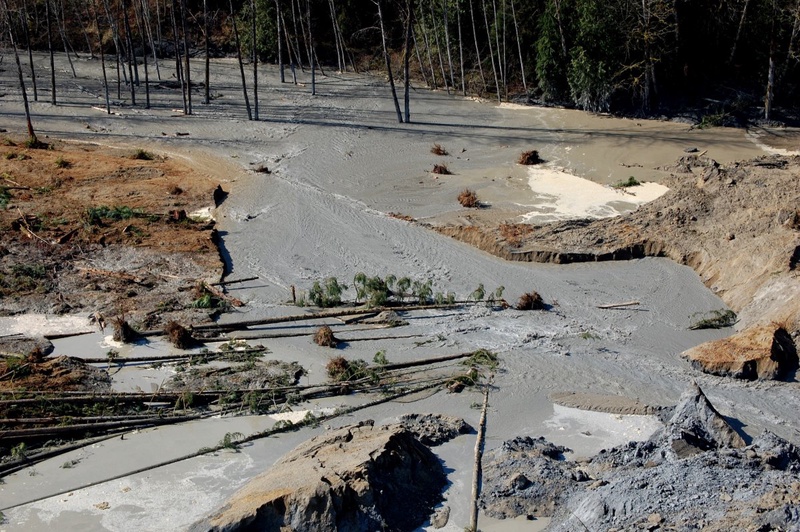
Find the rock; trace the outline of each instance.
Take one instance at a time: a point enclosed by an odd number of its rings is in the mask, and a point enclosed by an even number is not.
[[[446,483],[446,476],[439,460],[402,425],[378,427],[365,425],[346,427],[328,432],[310,439],[292,450],[267,471],[253,479],[229,499],[221,509],[190,527],[193,531],[278,530],[282,527],[313,532],[379,530],[414,530],[428,520],[434,506],[441,500],[441,492]]]
[[[450,512],[450,506],[444,506],[439,508],[431,518],[431,525],[436,529],[440,529],[447,525],[449,520]]]
[[[54,348],[53,344],[47,339],[43,337],[25,337],[16,335],[0,338],[0,354],[7,355],[27,357],[31,356],[38,357],[43,357],[48,355],[53,352]]]
[[[788,372],[797,367],[798,361],[797,353],[793,340],[785,329],[774,324],[753,326],[726,338],[705,343],[683,352],[682,356],[691,361],[693,367],[710,374],[750,380],[761,379],[780,379]]]
[[[485,454],[483,464],[483,486],[480,503],[485,513],[491,517],[502,519],[526,515],[538,517],[549,516],[562,501],[579,483],[575,478],[584,476],[577,473],[576,463],[563,460],[563,453],[568,451],[567,448],[554,445],[541,438],[519,437],[512,440],[504,442],[502,446]]]
[[[739,448],[744,447],[745,443],[739,434],[734,431],[708,400],[696,382],[682,396],[671,417],[663,430],[658,432],[651,437],[651,441],[656,442],[663,448],[669,446],[679,459],[705,450],[726,447]]]
[[[416,436],[419,441],[425,445],[430,446],[436,446],[446,442],[462,434],[474,433],[474,429],[461,418],[439,414],[412,414],[403,414],[398,419],[399,422]]]

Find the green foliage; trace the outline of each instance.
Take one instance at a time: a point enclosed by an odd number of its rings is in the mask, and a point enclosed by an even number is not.
[[[619,189],[637,186],[640,186],[642,183],[637,180],[634,176],[630,176],[627,180],[617,182],[613,187]]]
[[[100,206],[86,209],[85,220],[88,225],[101,225],[103,220],[110,220],[114,221],[127,220],[136,217],[147,217],[148,215],[141,209],[135,209],[127,206],[115,207]]]
[[[30,366],[25,357],[19,356],[9,356],[5,359],[7,371],[13,373],[14,377],[19,378],[29,375],[31,372]]]
[[[565,18],[567,2],[547,2],[545,10],[539,20],[539,34],[536,44],[536,77],[544,100],[550,101],[564,99],[567,95],[567,87],[566,72],[564,68],[568,61],[565,55],[567,44],[568,27],[563,34],[559,29],[559,18],[564,26]]]
[[[432,288],[432,282],[430,279],[424,282],[414,280],[412,286],[412,297],[416,298],[418,305],[427,304],[431,302],[433,293]]]
[[[378,364],[376,365],[384,366],[388,364],[389,363],[384,350],[383,350],[376,352],[376,353],[373,358],[373,363]]]
[[[341,283],[334,277],[330,277],[324,280],[322,284],[316,280],[308,294],[309,300],[315,305],[322,308],[328,308],[340,305],[342,301],[341,297],[343,292],[347,289],[347,285]]]
[[[28,446],[23,442],[21,442],[15,446],[11,450],[11,458],[15,460],[22,460],[27,458]]]
[[[604,61],[591,58],[583,47],[579,46],[573,50],[568,75],[571,98],[577,105],[586,110],[594,112],[604,112],[610,109],[611,86],[609,69]]]
[[[218,447],[239,452],[239,445],[238,440],[244,439],[244,435],[240,432],[229,432],[224,435],[222,440],[218,443]]]
[[[470,294],[469,298],[475,301],[482,301],[485,296],[485,289],[483,283],[480,283],[477,289]]]
[[[692,330],[709,329],[719,329],[733,326],[737,320],[737,316],[735,312],[731,310],[719,309],[704,314],[702,313],[696,313],[692,315],[692,319],[700,315],[703,317],[696,321],[688,328]]]
[[[12,197],[7,187],[0,187],[0,209],[5,209],[8,203]]]

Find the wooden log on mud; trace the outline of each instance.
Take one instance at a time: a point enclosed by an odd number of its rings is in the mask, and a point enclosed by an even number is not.
[[[19,440],[27,438],[44,436],[48,437],[60,435],[92,431],[109,430],[131,427],[153,426],[171,424],[197,419],[201,416],[198,414],[193,415],[166,417],[154,416],[148,419],[104,422],[40,428],[22,429],[0,431],[0,439],[8,441],[11,440]]]
[[[237,284],[240,283],[260,279],[256,276],[245,278],[240,279],[210,283],[210,286],[225,286],[233,284]]]
[[[640,305],[640,301],[629,301],[627,302],[611,304],[597,305],[597,308],[602,309],[613,309]]]
[[[482,459],[484,447],[489,393],[489,385],[484,387],[484,396],[474,454],[474,463],[471,504],[470,521],[470,529],[474,531],[478,531],[478,504],[482,479]]]
[[[244,306],[244,302],[223,292],[217,288],[203,281],[203,288],[209,293],[218,298],[225,301],[229,302],[232,306],[236,307],[240,307]]]

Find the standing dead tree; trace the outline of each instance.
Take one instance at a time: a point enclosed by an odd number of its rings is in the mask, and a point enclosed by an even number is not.
[[[229,0],[230,18],[231,16],[237,54],[237,57],[240,70],[243,92],[243,94],[249,120],[253,119],[248,95],[243,61],[241,51],[241,45],[235,13],[233,7],[233,1]]]
[[[103,48],[102,37],[99,14],[99,8],[97,4],[97,0],[93,0],[92,7],[95,22],[97,29],[98,36],[97,36],[99,52],[103,77],[104,91],[107,114],[111,114],[108,82],[105,64],[105,56]]]
[[[28,99],[24,81],[23,73],[13,32],[10,11],[8,4],[8,0],[3,0],[3,6],[6,14],[8,33],[12,47],[16,63],[20,88],[22,94],[26,119],[28,135],[28,145],[31,147],[36,147],[40,144],[34,130],[32,124]]]
[[[35,70],[33,59],[32,49],[30,37],[29,21],[30,19],[26,0],[23,0],[23,10],[20,14],[23,20],[23,28],[28,52],[30,71],[31,69],[31,77],[34,101],[38,101],[38,95]]]
[[[399,123],[403,123],[403,117],[397,95],[391,63],[391,59],[387,47],[387,42],[383,15],[381,5],[381,0],[373,0],[377,7],[382,43],[383,53],[387,70],[387,74],[391,90],[393,102],[395,107],[397,118]]]
[[[251,0],[251,16],[252,22],[251,26],[252,38],[252,58],[253,72],[254,94],[254,108],[253,119],[259,121],[258,79],[258,57],[257,34],[257,9],[255,0]]]

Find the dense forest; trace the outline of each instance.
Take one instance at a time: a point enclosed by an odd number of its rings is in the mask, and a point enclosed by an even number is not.
[[[46,88],[48,72],[32,72],[25,50],[50,50],[103,57],[131,89],[140,82],[140,70],[160,78],[162,69],[172,69],[183,82],[194,82],[183,77],[187,62],[226,55],[240,57],[245,99],[248,93],[244,70],[247,64],[251,84],[257,85],[257,63],[263,61],[280,64],[282,81],[291,82],[298,69],[334,69],[340,71],[384,70],[391,85],[407,85],[407,78],[439,89],[505,100],[542,102],[637,115],[675,114],[692,108],[710,124],[746,121],[757,117],[786,118],[797,102],[800,0],[192,0],[1,0],[4,45],[18,47],[26,78]],[[252,118],[258,118],[258,101],[254,100]]]

